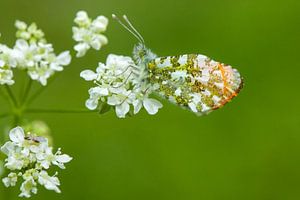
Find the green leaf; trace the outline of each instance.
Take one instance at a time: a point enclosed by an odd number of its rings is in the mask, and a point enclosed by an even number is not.
[[[110,111],[111,107],[111,106],[105,103],[101,103],[99,106],[99,114],[104,114]]]
[[[134,113],[132,109],[127,113],[128,118],[129,117],[133,117],[134,115]]]

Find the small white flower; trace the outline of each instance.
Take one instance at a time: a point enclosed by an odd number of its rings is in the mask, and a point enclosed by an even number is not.
[[[44,34],[34,23],[28,26],[25,22],[20,21],[16,20],[15,25],[18,30],[16,35],[18,39],[17,39],[13,48],[12,49],[6,46],[7,45],[0,44],[0,85],[6,84],[10,85],[14,84],[12,68],[16,68],[26,70],[31,79],[35,80],[39,82],[45,86],[47,83],[47,81],[55,72],[62,71],[65,66],[69,65],[71,61],[71,57],[69,52],[65,51],[58,55],[55,54],[52,44],[45,42]]]
[[[74,22],[80,26],[89,26],[91,24],[91,20],[90,20],[86,11],[78,11],[76,15],[76,19],[75,17]]]
[[[17,127],[15,128],[14,128],[10,131],[9,136],[11,141],[15,143],[16,145],[20,145],[21,146],[25,140],[25,136],[24,131],[21,127]]]
[[[6,45],[0,44],[0,67],[2,67],[15,68],[17,65],[18,64],[17,61],[18,58],[17,57],[18,55],[16,51],[15,50],[8,47]]]
[[[16,20],[15,25],[16,28],[20,30],[26,30],[27,28],[27,24],[25,22],[18,20]]]
[[[23,129],[20,127],[16,127],[10,131],[9,135],[10,141],[6,142],[1,148],[1,150],[7,157],[5,160],[5,167],[12,171],[8,176],[2,179],[2,181],[6,187],[15,186],[19,176],[23,177],[23,182],[20,189],[21,190],[20,197],[29,197],[37,192],[37,183],[44,186],[47,190],[53,190],[58,193],[60,193],[58,186],[60,185],[59,180],[55,175],[50,177],[46,171],[53,165],[55,165],[62,169],[66,169],[64,165],[72,160],[72,158],[66,154],[62,154],[60,148],[54,155],[51,147],[49,147],[47,138],[38,137],[31,135],[25,134]]]
[[[97,109],[99,102],[103,103],[115,108],[116,115],[120,118],[124,118],[129,113],[131,108],[133,107],[133,114],[137,114],[143,106],[149,114],[153,115],[157,113],[160,108],[162,108],[162,104],[158,101],[148,97],[151,93],[159,88],[158,84],[152,85],[146,81],[141,80],[140,75],[139,67],[136,66],[131,58],[126,56],[120,56],[111,54],[107,57],[106,64],[100,63],[95,72],[91,70],[85,70],[80,73],[80,76],[87,81],[93,81],[97,86],[89,89],[89,98],[86,102],[86,107],[91,110]]]
[[[19,196],[20,197],[24,197],[29,198],[31,197],[31,193],[36,194],[37,192],[37,184],[35,180],[31,177],[27,179],[22,183],[20,188],[21,192]]]
[[[43,42],[45,41],[44,36],[44,34],[42,30],[40,29],[38,29],[37,25],[34,23],[33,23],[28,26],[25,22],[18,20],[15,23],[15,27],[18,29],[16,34],[17,38],[26,40],[31,43],[40,42],[42,41]]]
[[[77,52],[76,56],[79,57],[83,57],[90,48],[94,48],[96,50],[100,50],[102,46],[107,44],[109,42],[108,41],[107,37],[103,35],[103,32],[105,32],[107,28],[108,23],[108,19],[104,16],[99,16],[94,20],[90,19],[85,11],[78,11],[74,20],[76,26],[72,27],[73,35],[73,39],[78,43],[74,46],[74,50]]]
[[[91,81],[96,80],[98,76],[97,73],[96,73],[91,70],[85,70],[80,73],[80,77],[84,78],[86,81]]]
[[[12,85],[14,84],[13,76],[13,73],[12,68],[15,68],[17,65],[16,56],[16,52],[5,45],[0,44],[0,85],[5,85],[3,84]]]
[[[107,88],[105,88],[97,86],[98,87],[91,88],[89,91],[90,97],[86,102],[86,107],[91,110],[95,110],[97,108],[98,104],[100,98],[103,97],[108,96],[109,92]]]
[[[69,51],[65,51],[61,53],[56,57],[55,56],[54,61],[50,63],[50,68],[55,71],[61,71],[63,70],[63,66],[66,66],[70,64],[71,60],[71,56]]]
[[[39,174],[38,179],[39,184],[44,186],[46,189],[56,191],[54,192],[61,193],[60,189],[57,187],[61,184],[60,183],[58,178],[54,176],[50,177],[46,171],[42,170]]]
[[[148,98],[147,98],[143,100],[143,105],[149,114],[152,115],[156,114],[161,107],[162,109],[162,104],[158,101],[154,99]]]
[[[77,51],[76,57],[83,57],[90,48],[90,46],[86,43],[81,43],[83,42],[79,43],[74,46],[74,50]]]
[[[0,85],[4,85],[5,84],[9,85],[13,85],[15,81],[13,79],[13,73],[11,69],[7,69],[0,67]]]
[[[94,30],[92,31],[98,32],[102,32],[106,31],[108,24],[108,19],[104,16],[99,16],[92,22],[91,27]]]
[[[3,178],[3,180],[2,180],[5,186],[6,187],[15,186],[17,182],[18,178],[17,174],[15,173],[9,173],[7,177]]]
[[[121,118],[125,118],[126,114],[129,112],[130,108],[130,103],[132,103],[132,92],[124,89],[120,89],[118,93],[111,95],[113,96],[108,97],[107,104],[110,105],[115,106],[115,110],[118,117]]]
[[[30,44],[25,40],[24,39],[20,39],[18,40],[17,40],[15,45],[14,48],[17,53],[18,61],[18,66],[20,66],[19,68],[25,69],[24,68],[34,67],[35,63],[39,60],[40,57],[38,55],[38,48],[37,44],[34,43]]]

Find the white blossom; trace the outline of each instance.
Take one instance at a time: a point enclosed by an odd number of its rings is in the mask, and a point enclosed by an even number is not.
[[[27,69],[28,74],[33,80],[37,80],[39,82],[43,85],[47,85],[47,79],[51,77],[55,72],[62,71],[64,66],[69,65],[71,61],[71,57],[68,51],[63,52],[57,56],[54,52],[52,44],[42,43],[28,43],[26,40],[20,39],[16,41],[15,49],[18,55],[18,62],[19,68]]]
[[[28,41],[31,43],[45,42],[44,33],[41,29],[38,29],[37,25],[34,23],[33,23],[28,26],[25,22],[18,20],[16,20],[15,25],[15,26],[17,29],[16,37],[20,39],[23,39]]]
[[[3,182],[6,187],[15,186],[17,182],[18,178],[18,175],[17,174],[12,172],[13,173],[9,173],[7,177],[3,178],[2,182]]]
[[[24,173],[28,176],[23,175],[24,183],[23,181],[20,188],[21,194],[20,192],[19,197],[24,197],[29,198],[31,197],[31,193],[36,194],[37,192],[37,184],[33,177],[33,174],[27,175],[28,171]]]
[[[43,170],[39,173],[38,180],[39,184],[43,185],[46,189],[56,191],[54,192],[61,193],[60,189],[57,187],[61,184],[60,183],[59,179],[55,176],[49,176],[47,172]]]
[[[61,184],[55,173],[53,176],[49,176],[47,170],[53,165],[55,165],[62,169],[66,169],[64,165],[72,160],[72,158],[66,154],[62,154],[60,149],[54,153],[52,147],[49,147],[47,139],[42,137],[38,137],[28,133],[26,135],[21,127],[16,127],[10,131],[9,135],[10,141],[6,142],[1,148],[1,150],[7,157],[4,165],[7,169],[12,171],[8,176],[2,179],[3,182],[6,187],[15,186],[20,176],[23,180],[20,189],[21,190],[20,197],[29,197],[33,194],[37,194],[37,184],[43,185],[46,189],[56,191],[54,192],[60,193],[60,189],[57,187]]]
[[[3,84],[12,85],[14,84],[13,76],[13,73],[11,69],[7,68],[9,69],[7,69],[0,67],[0,85],[5,85]]]
[[[98,67],[95,72],[91,70],[85,70],[81,72],[80,76],[87,81],[93,81],[96,86],[89,89],[90,98],[86,102],[86,107],[91,110],[94,110],[98,108],[99,104],[107,104],[115,108],[116,115],[120,118],[124,118],[129,113],[137,114],[143,106],[148,113],[152,115],[157,113],[160,108],[162,108],[162,104],[157,100],[149,97],[152,92],[157,89],[157,86],[151,84],[146,81],[141,81],[139,76],[141,72],[138,66],[136,66],[132,59],[129,57],[111,54],[107,57],[106,64],[99,63]]]
[[[7,46],[3,44],[0,44],[0,67],[5,67],[5,66],[10,68],[14,68],[16,67],[18,63],[17,62],[17,54],[15,50],[10,48]]]
[[[0,85],[4,85],[5,84],[10,85],[14,84],[12,67],[13,68],[15,68],[17,66],[16,55],[14,51],[5,45],[1,44],[0,45]]]
[[[43,31],[37,28],[37,25],[34,23],[28,26],[25,22],[19,21],[17,19],[15,25],[18,30],[16,35],[18,39],[17,39],[13,48],[10,48],[5,45],[0,44],[0,84],[6,84],[10,85],[14,84],[13,75],[13,68],[15,68],[27,71],[30,78],[39,82],[44,86],[47,84],[47,80],[56,72],[62,71],[65,66],[69,65],[71,61],[71,57],[69,52],[65,51],[56,56],[52,44],[46,42]]]
[[[104,16],[99,16],[95,19],[93,20],[89,18],[88,14],[84,11],[78,11],[74,20],[76,26],[72,27],[73,34],[73,38],[77,43],[74,47],[75,51],[77,52],[76,56],[79,57],[83,57],[90,48],[92,48],[96,50],[100,50],[102,46],[107,44],[109,42],[108,41],[107,37],[103,35],[103,32],[105,32],[107,28],[108,23],[108,19]]]

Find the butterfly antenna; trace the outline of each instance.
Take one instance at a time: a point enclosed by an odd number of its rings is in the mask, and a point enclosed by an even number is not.
[[[129,27],[122,22],[115,14],[112,14],[112,18],[114,19],[128,31],[142,43],[144,44],[144,40],[143,39],[138,32],[134,29],[132,25],[129,25]],[[128,23],[127,20],[126,22]]]
[[[131,28],[139,37],[143,42],[144,45],[145,43],[144,38],[142,36],[132,24],[129,20],[127,16],[125,15],[123,15],[123,18]]]

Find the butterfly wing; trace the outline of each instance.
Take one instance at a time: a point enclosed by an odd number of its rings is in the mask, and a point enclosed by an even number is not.
[[[242,79],[238,71],[230,66],[215,61],[203,55],[197,54],[186,54],[188,55],[162,57],[154,59],[148,63],[149,78],[151,83],[159,85],[159,94],[163,97],[198,114],[202,114],[221,107],[227,103],[238,94],[243,85]]]

